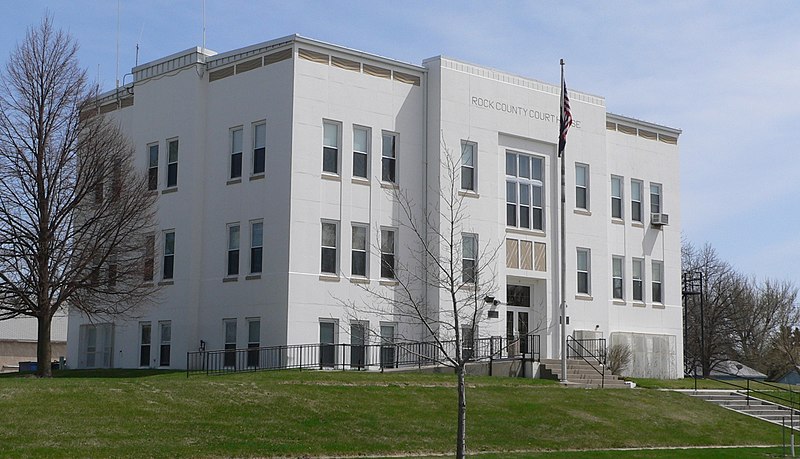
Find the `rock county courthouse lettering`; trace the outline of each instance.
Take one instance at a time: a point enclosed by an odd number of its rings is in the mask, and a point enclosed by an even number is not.
[[[494,268],[497,301],[480,320],[478,337],[539,336],[541,358],[559,358],[560,168],[556,152],[560,87],[440,56],[413,65],[295,35],[223,53],[194,48],[133,68],[133,83],[99,96],[95,110],[119,121],[135,144],[136,165],[149,174],[149,192],[158,194],[158,230],[146,236],[144,249],[154,260],[142,274],[162,286],[158,301],[131,319],[87,319],[74,310],[68,318],[68,360],[73,367],[186,368],[188,351],[315,343],[383,343],[430,340],[423,326],[400,315],[373,315],[356,318],[338,299],[372,302],[364,284],[389,296],[399,287],[386,263],[412,260],[410,233],[391,189],[399,189],[414,202],[417,215],[442,209],[438,185],[447,181],[443,156],[456,151],[459,193],[470,215],[460,236],[466,258],[486,247],[500,247]],[[682,334],[678,130],[606,112],[604,98],[570,90],[572,112],[577,124],[570,130],[566,150],[566,248],[567,334],[577,339],[601,338],[631,346],[633,359],[626,374],[673,378],[682,376]],[[428,290],[427,303],[431,311],[448,305],[440,291]]]

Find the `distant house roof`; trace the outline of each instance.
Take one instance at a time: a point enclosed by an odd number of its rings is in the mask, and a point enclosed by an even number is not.
[[[725,361],[720,361],[714,364],[709,376],[712,378],[721,379],[741,378],[756,379],[767,379],[767,375],[760,372],[737,361],[729,360]],[[702,369],[698,366],[697,371],[698,375],[702,374]]]
[[[784,373],[780,378],[776,379],[776,382],[783,383],[796,384],[796,382],[789,380],[792,379],[796,380],[800,379],[800,366],[796,366]],[[795,378],[791,378],[794,374]]]

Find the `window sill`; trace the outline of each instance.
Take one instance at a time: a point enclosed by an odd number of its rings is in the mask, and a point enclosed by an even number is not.
[[[398,281],[394,279],[381,279],[379,282],[380,285],[387,286],[393,286],[400,285]]]
[[[253,181],[263,179],[265,178],[265,174],[264,173],[260,173],[260,174],[251,175],[249,178],[249,181]]]
[[[576,294],[575,297],[576,300],[587,301],[593,301],[593,297],[591,295],[581,294]]]
[[[238,277],[230,276],[232,277],[224,277],[222,280],[223,283],[234,282],[238,282]]]
[[[358,177],[354,177],[352,178],[351,179],[351,183],[355,184],[364,185],[370,185],[370,180],[366,178]]]
[[[592,214],[592,212],[586,209],[579,208],[575,208],[573,211],[575,215],[576,214],[586,216],[591,216]]]
[[[625,223],[623,219],[619,218],[612,217],[611,222],[612,224],[623,225]]]
[[[163,280],[159,282],[158,283],[159,286],[163,286],[174,285],[174,280]]]
[[[255,274],[246,275],[245,280],[256,280],[261,279],[261,274],[259,273]]]
[[[232,185],[241,183],[242,181],[241,177],[237,177],[239,178],[234,178],[227,180],[226,185]]]
[[[325,180],[327,180],[339,182],[341,181],[341,176],[337,174],[335,174],[328,172],[322,172],[321,174],[321,178]]]
[[[459,196],[471,198],[478,198],[481,196],[476,191],[470,190],[461,190],[457,192]]]
[[[351,283],[362,284],[369,284],[370,282],[369,278],[363,277],[352,277],[349,279]]]
[[[162,190],[161,192],[162,196],[164,194],[174,193],[178,191],[178,188],[176,187],[173,187]]]
[[[545,237],[546,233],[541,230],[535,230],[523,229],[511,227],[506,227],[506,233],[518,234],[534,236],[538,236]]]
[[[662,303],[653,303],[652,306],[653,309],[665,309],[666,306]]]
[[[627,305],[627,302],[623,300],[619,299],[613,299],[612,302],[615,305]]]
[[[399,186],[396,184],[398,183],[381,181],[381,188],[390,189],[399,189]]]
[[[644,302],[640,301],[633,301],[631,306],[643,308],[647,306],[646,305]]]
[[[340,277],[338,275],[334,274],[320,274],[319,276],[319,280],[329,282],[338,282],[340,281]]]
[[[631,224],[631,226],[639,228],[644,228],[644,224],[642,222],[634,221]]]

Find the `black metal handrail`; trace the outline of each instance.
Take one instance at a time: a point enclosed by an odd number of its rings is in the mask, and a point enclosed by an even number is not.
[[[455,341],[445,341],[440,344],[433,341],[420,342],[400,342],[388,344],[337,344],[321,343],[213,350],[187,352],[187,374],[221,374],[248,371],[291,369],[333,369],[348,370],[404,368],[447,364],[447,355],[455,356]],[[462,350],[467,361],[488,360],[517,357],[529,358],[536,361],[540,360],[540,336],[528,334],[521,337],[511,338],[495,337],[474,339],[463,343]]]
[[[576,339],[571,336],[567,336],[567,359],[581,359],[592,367],[601,377],[601,387],[604,388],[606,360],[606,341],[604,338],[588,339]],[[587,357],[591,358],[594,361],[590,361]]]

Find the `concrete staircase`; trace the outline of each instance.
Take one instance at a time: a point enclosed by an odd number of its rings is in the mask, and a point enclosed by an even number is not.
[[[748,398],[745,393],[741,393],[737,391],[725,390],[703,390],[681,389],[676,391],[716,404],[724,408],[739,412],[746,415],[754,417],[779,425],[785,422],[786,427],[791,426],[800,431],[800,412],[791,409],[774,403],[754,398],[752,396]]]
[[[630,388],[621,378],[611,373],[607,368],[603,368],[603,376],[589,364],[581,359],[567,359],[567,385],[571,387],[590,388]],[[561,364],[560,360],[546,359],[541,359],[539,369],[541,379],[552,379],[561,380]]]

